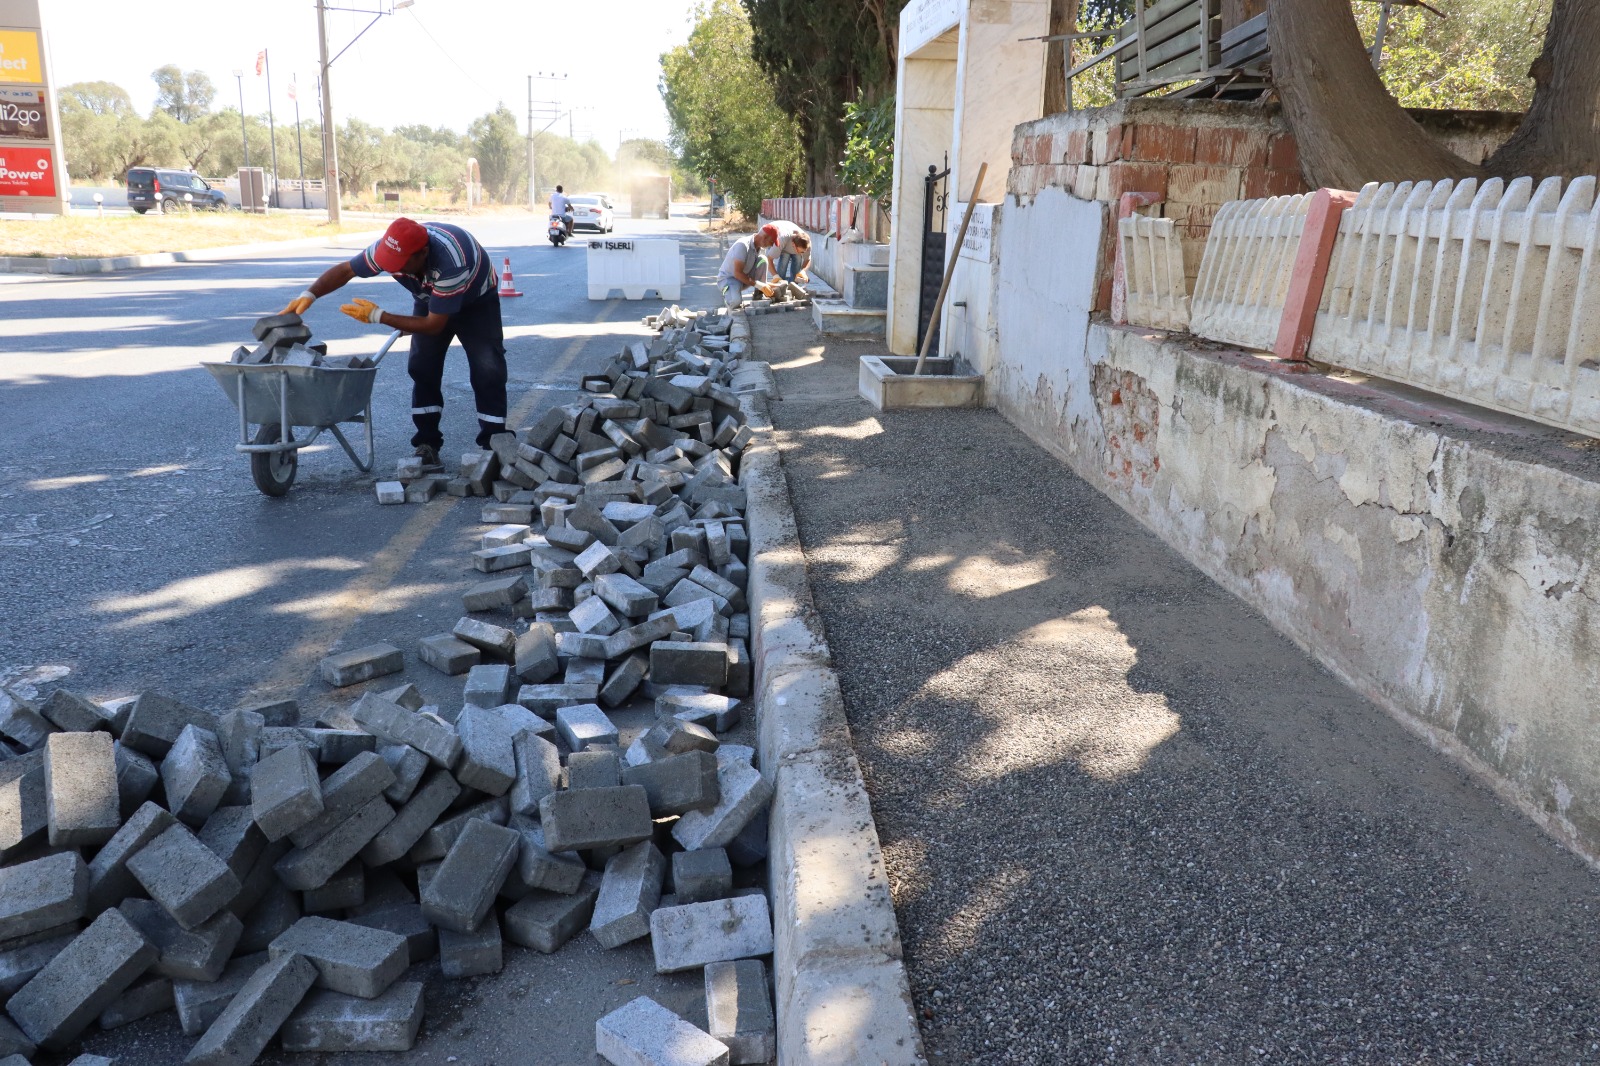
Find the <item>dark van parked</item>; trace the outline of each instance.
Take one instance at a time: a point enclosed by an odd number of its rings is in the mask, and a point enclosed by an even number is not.
[[[191,195],[193,207],[198,209],[227,210],[229,206],[223,193],[211,187],[198,175],[179,170],[139,167],[128,170],[126,177],[126,193],[128,205],[137,213],[142,214],[156,207],[158,203],[164,201],[162,211],[168,211],[186,206],[185,194]]]

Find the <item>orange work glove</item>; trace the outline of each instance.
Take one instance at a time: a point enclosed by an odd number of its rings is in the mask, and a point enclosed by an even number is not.
[[[358,298],[349,304],[341,305],[340,311],[358,322],[373,324],[380,324],[382,309],[372,301]]]
[[[281,313],[290,313],[302,315],[307,311],[317,298],[307,289],[290,302]]]

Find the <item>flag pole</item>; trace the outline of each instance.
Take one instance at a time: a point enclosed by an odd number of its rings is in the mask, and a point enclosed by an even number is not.
[[[278,177],[274,118],[273,114],[270,71],[270,57],[267,49],[263,49],[261,53],[265,71],[269,110],[269,139],[271,144],[272,178],[271,192],[269,196],[269,205],[275,207],[282,207],[279,201],[277,177]]]

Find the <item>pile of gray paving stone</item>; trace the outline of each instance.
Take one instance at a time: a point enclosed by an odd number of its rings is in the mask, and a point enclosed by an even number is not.
[[[365,369],[377,365],[364,356],[328,356],[325,342],[311,342],[312,332],[297,313],[287,312],[261,318],[254,323],[253,333],[257,343],[254,347],[243,345],[236,348],[229,361],[237,364],[262,365],[270,364],[338,369]]]
[[[420,641],[419,661],[464,683],[459,705],[427,705],[414,684],[372,685],[305,725],[294,700],[216,714],[154,691],[100,704],[61,688],[35,702],[0,688],[0,995],[0,1066],[69,1047],[91,1024],[110,1029],[171,1008],[195,1044],[185,1063],[250,1064],[276,1036],[286,1051],[410,1050],[423,1020],[424,984],[411,968],[435,957],[449,978],[499,972],[506,943],[551,953],[586,929],[606,949],[649,937],[658,973],[704,970],[709,1032],[642,997],[596,1022],[597,1051],[612,1062],[672,1065],[769,1062],[776,1043],[766,963],[774,944],[769,902],[760,888],[734,889],[734,867],[756,871],[766,859],[769,787],[750,748],[718,739],[739,724],[751,684],[744,494],[735,477],[748,432],[708,341],[727,320],[693,320],[614,362],[600,389],[495,442],[485,532],[472,564],[489,576],[463,593],[464,613],[452,630]],[[337,691],[402,672],[407,657],[398,646],[379,644],[327,656],[320,677]],[[607,711],[652,703],[655,723],[625,744]]]

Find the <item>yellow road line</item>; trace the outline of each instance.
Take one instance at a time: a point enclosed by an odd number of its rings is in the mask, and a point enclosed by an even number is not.
[[[273,670],[252,688],[256,694],[264,698],[288,689],[301,689],[314,675],[314,667],[357,623],[410,562],[455,506],[425,506],[376,552],[370,564],[327,601],[336,615],[312,627],[298,643],[281,656]],[[576,337],[550,366],[549,378],[556,381],[595,337]],[[539,390],[529,390],[508,417],[508,427],[525,423],[539,399]],[[592,322],[603,322],[614,305],[607,302]]]

